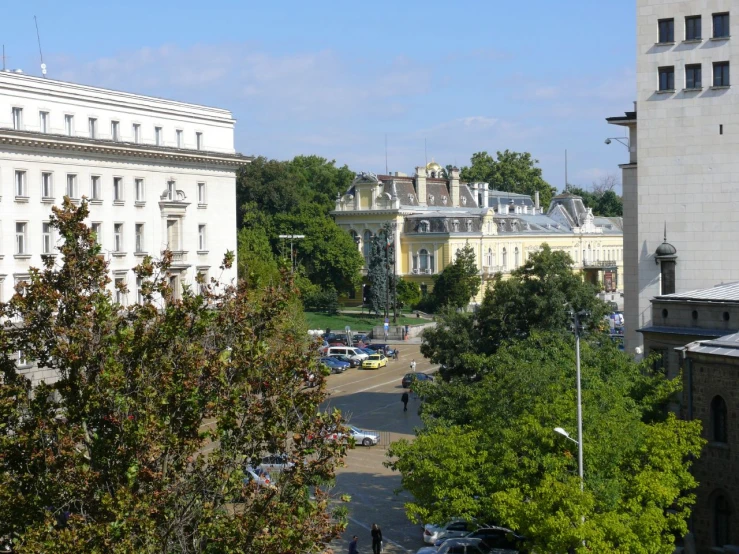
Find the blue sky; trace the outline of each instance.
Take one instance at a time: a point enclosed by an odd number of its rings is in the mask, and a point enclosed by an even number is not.
[[[3,6],[3,36],[9,67],[19,67],[32,74],[40,73],[33,16],[38,15],[45,61],[49,67],[49,77],[229,108],[236,118],[236,147],[241,153],[285,159],[298,154],[318,154],[359,171],[385,172],[385,134],[387,134],[389,170],[410,172],[424,161],[424,139],[429,159],[464,166],[473,152],[507,149],[532,152],[550,183],[561,189],[564,179],[564,149],[568,150],[570,183],[586,186],[607,174],[614,174],[627,157],[626,149],[615,141],[607,147],[603,139],[624,134],[604,119],[631,109],[635,93],[635,2],[624,0],[531,0],[517,3],[499,0],[332,2],[323,1],[219,2],[164,1],[90,2],[47,2],[28,0]]]

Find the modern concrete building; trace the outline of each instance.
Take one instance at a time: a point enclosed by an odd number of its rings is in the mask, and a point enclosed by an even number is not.
[[[422,290],[432,290],[432,277],[453,261],[456,251],[469,244],[475,248],[476,260],[484,282],[499,272],[506,274],[519,267],[546,242],[552,249],[566,251],[589,281],[601,285],[603,299],[620,304],[622,295],[622,218],[595,217],[584,205],[580,197],[567,193],[555,196],[547,209],[540,207],[538,199],[520,194],[491,190],[488,183],[460,183],[459,169],[453,168],[449,177],[443,176],[440,165],[432,162],[417,168],[414,176],[397,173],[390,175],[359,174],[345,194],[337,200],[333,215],[338,225],[350,233],[367,260],[372,236],[387,222],[393,226],[397,263],[393,265],[395,273],[419,284]],[[476,301],[481,300],[484,285]]]
[[[739,57],[739,21],[734,0],[637,0],[637,111],[609,122],[629,127],[631,156],[624,168],[625,256],[624,260],[626,339],[626,351],[633,351],[641,342],[636,330],[651,324],[650,298],[660,294],[660,270],[654,259],[654,252],[663,239],[666,224],[668,239],[679,253],[676,275],[676,291],[681,292],[739,280],[739,250],[736,238],[739,233],[739,159],[736,152],[739,139],[739,106],[735,87],[731,86],[731,69]]]
[[[171,280],[177,291],[183,283],[193,283],[198,273],[209,274],[217,270],[227,250],[236,251],[235,170],[251,159],[234,152],[234,120],[227,110],[27,76],[8,71],[0,73],[0,301],[11,298],[15,283],[27,277],[31,266],[42,267],[42,255],[55,255],[57,240],[47,222],[53,205],[60,205],[65,195],[77,203],[85,196],[91,205],[89,221],[111,266],[111,291],[116,283],[127,283],[130,294],[117,296],[122,304],[137,302],[137,285],[132,269],[148,254],[157,259],[166,248],[174,252]],[[235,277],[235,269],[219,277],[229,280]],[[50,378],[39,371],[34,378]]]

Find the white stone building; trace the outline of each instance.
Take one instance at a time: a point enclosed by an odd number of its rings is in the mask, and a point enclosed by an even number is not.
[[[739,59],[739,14],[736,0],[637,0],[637,111],[608,121],[629,127],[631,158],[624,166],[624,258],[626,349],[632,351],[643,342],[637,330],[652,325],[650,300],[660,294],[660,268],[655,262],[654,252],[663,241],[666,226],[667,241],[677,249],[676,293],[705,288],[739,279],[739,97],[731,82],[732,65]]]
[[[157,259],[165,248],[174,251],[173,285],[192,284],[198,272],[228,280],[236,277],[235,268],[223,276],[218,269],[226,250],[236,251],[236,225],[235,170],[252,159],[234,152],[234,120],[227,110],[27,76],[13,72],[0,72],[0,302],[11,298],[15,282],[27,276],[31,266],[42,267],[42,255],[55,253],[57,239],[47,225],[52,205],[61,205],[64,195],[76,200],[86,197],[90,202],[90,220],[110,264],[112,280],[125,282],[130,292],[118,299],[123,304],[137,301],[137,285],[132,269],[148,254]]]

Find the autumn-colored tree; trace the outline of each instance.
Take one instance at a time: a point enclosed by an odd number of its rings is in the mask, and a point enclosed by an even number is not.
[[[215,278],[177,293],[169,287],[170,254],[157,261],[148,258],[134,271],[143,282],[143,302],[124,306],[115,303],[108,288],[108,267],[85,221],[88,211],[85,201],[78,208],[65,198],[64,207],[55,210],[50,223],[60,231],[60,257],[46,257],[43,267],[17,286],[15,296],[0,308],[5,324],[0,330],[0,537],[11,541],[14,552],[204,553],[209,552],[298,553],[319,550],[344,528],[343,514],[330,511],[328,489],[347,446],[327,437],[342,426],[339,413],[321,413],[320,404],[326,396],[322,375],[317,375],[318,386],[308,389],[305,380],[316,368],[309,347],[286,313],[293,291],[288,281],[258,291],[236,283],[219,283]],[[273,482],[259,484],[246,478],[246,464],[256,464],[265,453],[285,453],[294,465]],[[58,381],[34,387],[16,365],[17,352],[58,374]],[[226,254],[223,269],[232,266],[233,254]]]

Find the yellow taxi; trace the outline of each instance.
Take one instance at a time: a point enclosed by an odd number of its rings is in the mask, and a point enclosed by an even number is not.
[[[387,366],[387,357],[383,354],[372,354],[367,359],[362,362],[362,369],[378,369]]]

